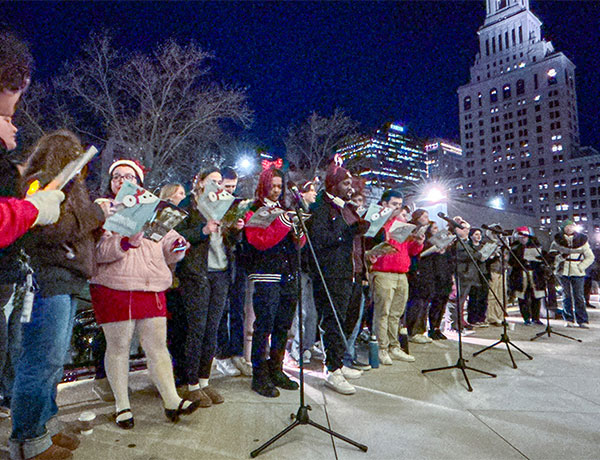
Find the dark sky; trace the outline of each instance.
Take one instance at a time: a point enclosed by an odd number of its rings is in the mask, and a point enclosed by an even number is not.
[[[420,136],[440,136],[458,139],[456,88],[467,82],[478,44],[476,33],[485,16],[485,0],[467,1],[327,2],[142,2],[40,2],[3,2],[1,20],[8,23],[31,43],[37,67],[36,78],[44,79],[57,72],[64,60],[73,58],[92,30],[112,29],[118,46],[146,51],[170,36],[182,42],[194,39],[217,56],[213,65],[215,79],[249,88],[249,104],[257,115],[251,133],[260,143],[280,149],[278,133],[291,123],[304,118],[313,110],[327,115],[338,105],[368,130],[391,120],[405,122],[411,131]],[[533,11],[544,23],[544,36],[576,63],[580,127],[582,143],[600,148],[600,132],[597,116],[600,99],[600,52],[600,2],[572,1],[531,1]]]

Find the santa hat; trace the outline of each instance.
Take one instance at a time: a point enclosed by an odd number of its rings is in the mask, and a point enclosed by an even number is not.
[[[112,173],[117,167],[122,166],[126,166],[132,168],[135,172],[141,184],[143,184],[144,180],[144,167],[140,163],[135,160],[119,159],[112,163],[109,169],[109,174],[112,175]]]
[[[515,232],[517,235],[530,236],[534,236],[533,228],[525,226],[522,226],[520,227],[515,228]]]
[[[329,167],[327,173],[325,180],[325,187],[327,191],[331,191],[336,185],[345,180],[352,177],[348,170],[332,162]]]

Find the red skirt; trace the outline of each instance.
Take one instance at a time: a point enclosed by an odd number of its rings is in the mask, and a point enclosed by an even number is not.
[[[93,284],[90,287],[91,298],[97,324],[100,324],[123,321],[151,318],[156,317],[166,317],[167,313],[165,292],[124,291],[116,290],[101,285]]]

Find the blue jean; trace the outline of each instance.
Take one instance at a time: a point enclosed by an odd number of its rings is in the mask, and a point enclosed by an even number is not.
[[[22,352],[16,371],[11,408],[12,413],[13,429],[10,440],[11,458],[30,458],[43,452],[51,446],[51,436],[55,434],[50,432],[51,427],[47,427],[47,422],[58,413],[56,401],[57,387],[63,376],[63,367],[69,348],[77,302],[74,297],[65,294],[48,297],[35,296],[31,321],[23,325]]]
[[[563,317],[565,321],[573,322],[574,318],[573,309],[573,302],[575,309],[575,318],[578,324],[588,323],[588,317],[585,303],[584,292],[584,277],[564,276],[560,276],[561,284],[563,288]]]
[[[303,352],[310,349],[314,344],[316,340],[317,320],[317,312],[314,300],[312,282],[311,276],[302,271],[301,276],[302,303],[303,325]],[[292,357],[297,361],[299,360],[300,352],[298,317],[296,313],[292,327],[294,336],[291,345],[290,352]]]

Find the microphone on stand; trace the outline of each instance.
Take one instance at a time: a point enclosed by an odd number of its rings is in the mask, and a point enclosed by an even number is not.
[[[458,223],[451,219],[446,215],[442,212],[438,212],[437,216],[439,217],[445,221],[450,225],[452,229],[457,229],[455,228],[462,229],[466,229],[463,225]]]
[[[505,236],[510,236],[513,234],[514,230],[506,230],[502,229],[499,225],[495,225],[489,226],[485,224],[484,224],[480,226],[482,228],[498,235]]]
[[[301,207],[302,211],[308,214],[310,211],[302,196],[302,195],[296,183],[292,181],[288,181],[287,186],[288,190],[292,193],[299,206]]]

